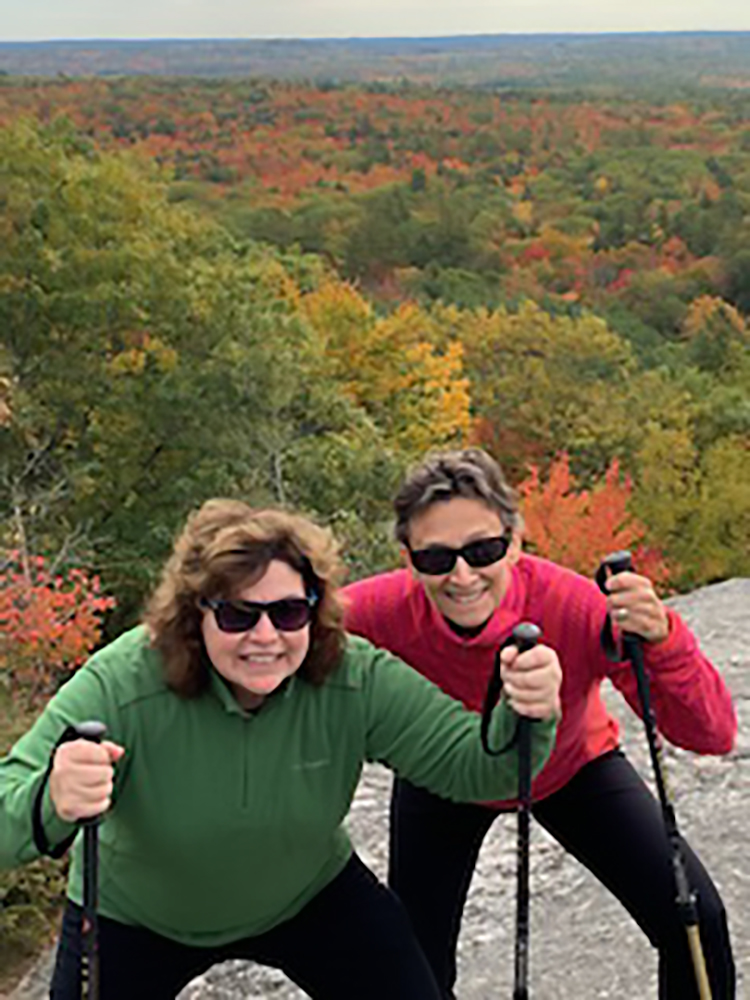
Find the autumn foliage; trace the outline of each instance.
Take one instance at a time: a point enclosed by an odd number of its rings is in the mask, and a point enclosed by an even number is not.
[[[238,496],[255,505],[291,505],[332,526],[354,577],[390,569],[398,559],[391,528],[392,497],[407,468],[427,450],[480,443],[520,489],[528,549],[591,577],[605,554],[630,548],[637,570],[663,586],[687,589],[750,572],[750,253],[745,222],[750,204],[750,96],[716,94],[678,103],[634,97],[394,84],[370,86],[149,78],[0,78],[0,706],[28,716],[101,643],[133,624],[184,517],[208,496]],[[39,897],[1,875],[0,950],[16,911],[6,900]],[[56,572],[42,554],[55,552],[87,568]]]
[[[42,556],[25,556],[17,550],[8,553],[0,577],[0,674],[11,680],[15,689],[22,688],[33,701],[48,694],[60,677],[82,664],[100,639],[103,615],[116,604],[114,598],[101,593],[99,579],[75,567],[54,575]]]
[[[661,553],[645,544],[646,527],[627,510],[632,488],[631,478],[621,475],[618,461],[613,458],[603,478],[589,490],[578,488],[570,469],[569,455],[562,453],[552,464],[544,482],[537,466],[530,466],[530,474],[519,486],[527,541],[536,553],[575,570],[586,576],[592,576],[604,557],[612,552],[627,549],[632,552],[636,569],[657,584],[666,585],[669,580],[669,568]]]
[[[750,197],[750,137],[720,107],[651,106],[645,99],[585,102],[400,86],[388,90],[298,84],[14,80],[0,86],[0,188],[8,194],[0,217],[0,328],[9,333],[0,355],[0,480],[12,484],[29,530],[30,551],[49,552],[62,548],[69,536],[83,540],[74,559],[89,558],[117,599],[112,635],[133,621],[181,519],[202,497],[239,494],[255,503],[292,503],[333,525],[357,574],[386,569],[395,557],[389,528],[390,500],[404,470],[427,449],[479,443],[496,457],[513,483],[566,451],[574,456],[581,488],[610,466],[608,479],[584,493],[576,484],[554,494],[547,537],[535,541],[574,565],[590,564],[609,549],[653,541],[672,561],[672,582],[679,589],[748,572],[747,521],[750,519],[750,254],[741,242],[742,203]],[[0,525],[15,515],[0,489]]]

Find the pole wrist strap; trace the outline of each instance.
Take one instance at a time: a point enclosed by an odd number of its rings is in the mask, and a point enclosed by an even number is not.
[[[490,756],[500,756],[511,750],[516,744],[518,740],[518,716],[512,734],[508,740],[498,748],[492,748],[489,744],[489,729],[493,710],[498,703],[502,692],[503,685],[500,670],[500,652],[509,645],[516,645],[512,635],[496,650],[493,666],[493,670],[487,687],[482,710],[481,731],[481,740],[484,751]]]
[[[74,726],[68,726],[52,750],[48,765],[37,790],[32,807],[32,828],[34,843],[39,854],[56,859],[61,858],[69,849],[78,834],[77,830],[58,845],[53,847],[49,843],[44,828],[42,813],[44,794],[53,768],[55,752],[63,743],[79,738]]]

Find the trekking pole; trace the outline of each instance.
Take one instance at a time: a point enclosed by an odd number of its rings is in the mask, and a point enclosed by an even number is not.
[[[541,637],[541,629],[530,623],[520,623],[496,652],[493,669],[484,699],[480,732],[483,749],[489,756],[499,756],[508,752],[517,744],[518,750],[518,824],[515,965],[515,982],[513,1000],[527,1000],[528,957],[529,941],[529,844],[531,797],[531,719],[517,714],[514,735],[498,748],[490,746],[489,737],[492,712],[499,699],[502,689],[500,652],[506,647],[513,645],[521,653],[534,647]]]
[[[529,910],[530,815],[531,809],[531,718],[518,716],[518,804],[516,922],[514,1000],[528,1000]],[[531,623],[520,623],[513,631],[513,642],[520,654],[534,647],[541,637],[541,630]]]
[[[99,972],[97,907],[98,903],[98,825],[101,817],[96,816],[82,821],[84,842],[83,847],[83,905],[81,971],[81,1000],[99,1000],[100,993]],[[101,742],[106,732],[106,727],[102,722],[88,721],[74,726],[77,737],[97,743]]]
[[[638,693],[654,776],[665,828],[671,851],[671,859],[676,889],[676,903],[680,919],[686,932],[695,978],[700,1000],[711,1000],[711,991],[700,936],[696,894],[690,889],[675,812],[668,793],[662,759],[662,747],[651,705],[649,681],[646,673],[641,639],[638,635],[622,629],[622,660],[629,660],[635,672]],[[620,551],[606,557],[597,573],[597,583],[606,594],[604,584],[608,575],[633,570],[630,551]],[[609,618],[602,633],[602,642],[608,657],[614,658],[608,645],[613,647]]]

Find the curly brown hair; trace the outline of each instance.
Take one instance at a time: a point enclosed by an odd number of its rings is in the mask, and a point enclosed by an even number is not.
[[[198,696],[209,683],[209,665],[202,638],[200,599],[230,598],[262,577],[271,559],[283,561],[302,575],[307,594],[317,596],[311,627],[309,651],[297,674],[318,686],[338,666],[344,647],[343,610],[336,591],[344,571],[332,533],[305,517],[276,509],[255,509],[238,500],[211,499],[190,516],[174,545],[173,552],[163,569],[160,581],[146,604],[143,620],[149,629],[153,647],[162,654],[168,686],[185,697]]]

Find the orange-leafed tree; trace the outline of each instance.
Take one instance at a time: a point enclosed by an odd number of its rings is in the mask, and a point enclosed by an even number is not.
[[[116,604],[114,598],[102,593],[98,577],[89,575],[81,568],[72,568],[58,573],[52,572],[43,556],[31,556],[20,550],[11,550],[0,560],[0,677],[8,682],[15,693],[20,693],[33,702],[40,701],[52,692],[61,678],[82,664],[100,640],[104,614]]]
[[[645,544],[646,528],[628,509],[632,486],[631,478],[622,476],[617,458],[612,460],[603,478],[587,490],[579,488],[571,472],[568,453],[562,453],[553,462],[544,481],[537,466],[530,466],[528,476],[519,486],[527,542],[536,553],[588,576],[593,575],[602,559],[611,552],[628,549],[633,552],[635,569],[662,587],[669,582],[670,569],[661,552]]]

